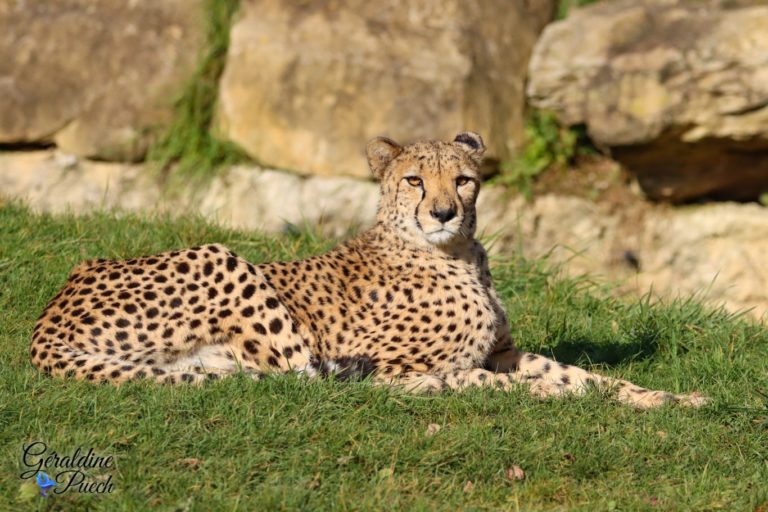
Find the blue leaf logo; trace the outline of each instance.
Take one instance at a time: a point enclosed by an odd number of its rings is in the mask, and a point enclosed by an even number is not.
[[[57,483],[44,472],[38,472],[36,479],[37,484],[40,489],[40,494],[44,497],[49,497],[48,493],[52,488],[57,486]]]

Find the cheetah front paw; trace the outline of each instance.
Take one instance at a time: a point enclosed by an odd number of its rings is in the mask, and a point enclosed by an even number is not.
[[[682,406],[697,408],[711,403],[711,399],[697,392],[686,394],[677,394],[661,391],[648,391],[637,394],[626,394],[618,396],[620,400],[638,409],[649,409],[659,407],[668,404],[678,404]]]
[[[712,399],[698,392],[694,392],[689,394],[683,394],[675,395],[676,402],[684,406],[698,408],[712,403]]]

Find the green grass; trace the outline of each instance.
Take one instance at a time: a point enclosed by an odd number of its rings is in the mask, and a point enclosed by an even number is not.
[[[525,126],[523,146],[516,158],[510,161],[502,162],[499,174],[494,178],[493,182],[514,188],[530,199],[533,185],[540,175],[555,165],[563,166],[572,164],[576,157],[594,153],[594,149],[583,127],[565,127],[560,125],[555,114],[551,112],[535,109],[528,113]]]
[[[557,7],[556,20],[565,19],[568,15],[571,9],[593,4],[601,0],[560,0]]]
[[[409,396],[359,383],[343,383],[279,376],[256,383],[239,376],[199,388],[159,387],[143,382],[117,388],[46,378],[29,366],[27,351],[29,336],[36,317],[79,259],[97,257],[121,258],[207,242],[223,242],[252,261],[299,257],[328,249],[332,243],[303,234],[282,238],[223,230],[193,219],[177,221],[96,215],[84,217],[36,216],[15,205],[0,206],[0,510],[398,510],[753,510],[768,503],[768,410],[761,392],[768,389],[768,332],[763,328],[689,300],[651,306],[646,300],[627,305],[605,297],[605,291],[586,280],[564,280],[546,270],[545,264],[513,258],[497,264],[493,273],[512,319],[512,333],[523,348],[556,354],[568,362],[588,356],[608,374],[629,378],[642,385],[676,391],[699,390],[715,398],[713,406],[698,410],[669,407],[643,413],[621,406],[596,393],[583,397],[538,402],[520,390],[509,394],[488,390],[428,397]],[[64,455],[81,446],[116,458],[116,467],[109,471],[116,490],[108,495],[63,494],[46,500],[35,496],[20,501],[21,446],[38,439]],[[510,481],[504,474],[515,463],[525,470],[525,481]],[[432,422],[443,427],[434,437],[424,434]]]
[[[202,180],[213,176],[217,169],[246,160],[246,155],[233,143],[216,138],[212,131],[220,77],[223,72],[228,48],[232,20],[239,8],[240,0],[206,0],[207,23],[205,48],[195,72],[174,104],[174,117],[165,132],[151,148],[148,154],[148,160],[157,162],[162,169],[172,169],[173,176],[184,179]]]

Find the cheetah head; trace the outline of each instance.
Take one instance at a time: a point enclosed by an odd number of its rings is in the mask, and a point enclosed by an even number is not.
[[[463,240],[473,239],[476,227],[476,215],[475,204],[479,189],[479,168],[485,148],[481,137],[476,133],[464,132],[457,135],[452,142],[431,141],[402,146],[387,138],[379,137],[369,141],[367,148],[367,157],[372,174],[381,184],[381,198],[379,206],[378,220],[393,229],[403,238],[421,245],[448,246]]]

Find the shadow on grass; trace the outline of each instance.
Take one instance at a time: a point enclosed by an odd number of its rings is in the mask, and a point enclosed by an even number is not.
[[[659,344],[661,333],[652,325],[647,324],[641,327],[633,329],[629,338],[613,343],[609,341],[595,341],[594,337],[579,335],[552,336],[547,350],[557,361],[569,364],[582,364],[587,363],[613,366],[632,361],[639,361],[653,357],[659,349]]]
[[[549,354],[559,362],[567,364],[578,365],[586,362],[611,366],[618,365],[622,363],[647,359],[653,356],[658,351],[658,342],[652,335],[630,343],[618,343],[614,344],[596,343],[587,339],[574,339],[562,340],[549,349]]]

